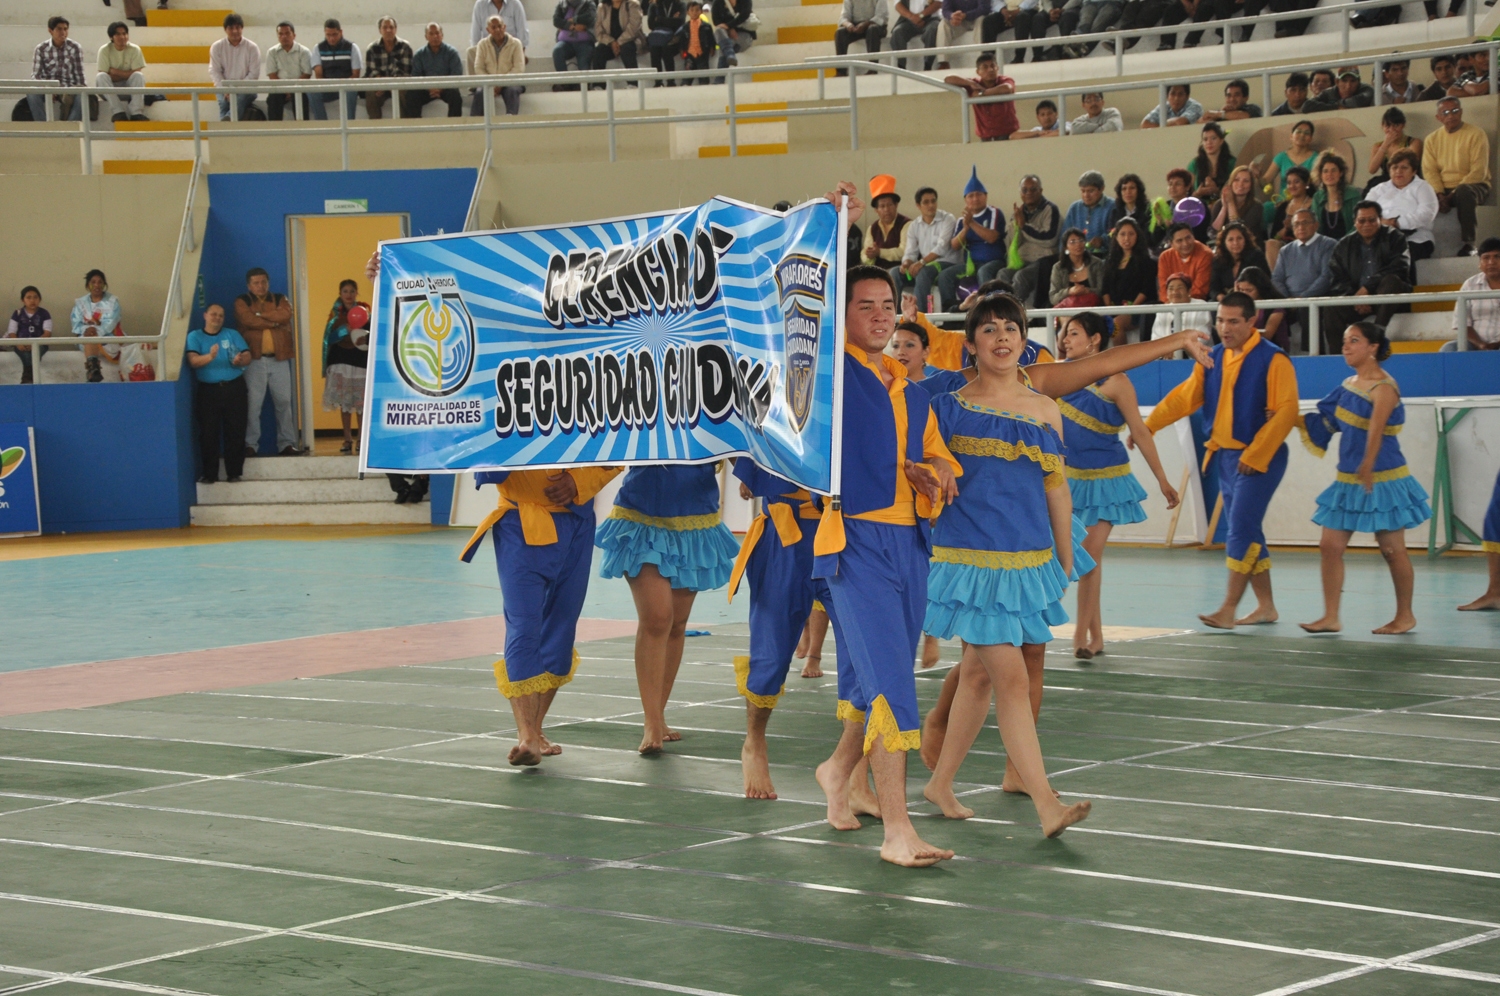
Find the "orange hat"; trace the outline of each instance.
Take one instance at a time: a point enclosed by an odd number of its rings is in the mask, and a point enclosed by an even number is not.
[[[881,197],[890,196],[898,206],[902,198],[895,192],[896,178],[890,175],[882,174],[874,177],[870,180],[869,187],[872,206],[876,205]]]

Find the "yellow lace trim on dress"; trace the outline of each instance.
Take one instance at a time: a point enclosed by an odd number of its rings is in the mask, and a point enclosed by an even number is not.
[[[578,651],[574,648],[570,670],[565,676],[545,672],[518,682],[511,682],[506,671],[504,657],[494,663],[494,670],[499,690],[506,699],[511,699],[554,690],[572,681],[580,661]]]
[[[1340,421],[1353,427],[1368,431],[1370,427],[1369,419],[1357,415],[1342,407],[1337,407],[1335,417]],[[1402,429],[1402,425],[1388,425],[1384,429],[1384,435],[1393,436],[1399,434]]]
[[[1229,569],[1238,573],[1249,575],[1257,575],[1271,569],[1271,560],[1267,557],[1260,557],[1261,547],[1259,543],[1253,543],[1247,548],[1245,556],[1242,560],[1236,560],[1226,557],[1226,562]]]
[[[1061,413],[1064,417],[1086,429],[1104,435],[1116,435],[1124,430],[1125,425],[1111,425],[1085,413],[1060,398],[1057,402]]]
[[[1067,482],[1067,477],[1061,472],[1055,471],[1044,476],[1044,490],[1049,491],[1065,486]]]
[[[965,399],[956,392],[952,393],[961,406],[969,410],[998,416],[1032,424],[1044,428],[1052,428],[1048,424],[1031,416],[1021,413],[991,408],[973,403]],[[1024,382],[1026,386],[1031,387],[1028,376]]]
[[[1046,473],[1062,470],[1063,460],[1059,454],[1045,452],[1038,446],[1030,446],[987,437],[975,437],[954,435],[948,442],[949,451],[955,454],[995,457],[1013,461],[1024,457],[1037,462]]]
[[[990,551],[934,546],[931,562],[960,564],[995,569],[1017,569],[1041,566],[1053,560],[1054,551],[1050,549],[1014,552],[1004,551]]]
[[[1111,479],[1126,476],[1132,472],[1129,464],[1123,464],[1109,467],[1088,469],[1071,466],[1065,466],[1065,476],[1070,479],[1089,480]]]
[[[784,691],[784,686],[773,696],[759,695],[750,691],[747,686],[750,670],[750,657],[737,655],[733,659],[733,663],[738,691],[744,697],[752,704],[764,709],[774,709]]]
[[[920,748],[920,730],[902,731],[899,726],[887,701],[883,695],[878,695],[871,704],[865,732],[864,753],[868,754],[872,749],[876,740],[883,735],[885,749],[889,754],[901,751],[916,750]]]
[[[848,700],[838,700],[836,711],[836,718],[841,721],[851,721],[865,723],[865,712],[857,709]]]
[[[1388,384],[1399,393],[1399,389],[1396,385],[1394,379],[1387,376],[1380,381],[1373,384],[1369,390],[1361,388],[1357,385],[1357,375],[1352,375],[1340,383],[1342,387],[1365,400],[1373,402],[1373,388]]]
[[[608,518],[624,520],[671,531],[686,531],[710,528],[721,523],[721,512],[700,515],[669,517],[659,517],[651,516],[617,505],[612,508]]]
[[[1373,482],[1378,483],[1391,481],[1411,476],[1408,466],[1402,466],[1388,470],[1373,473]],[[1354,473],[1337,472],[1337,480],[1342,483],[1355,484],[1361,483],[1358,475]]]
[[[1317,445],[1312,439],[1306,427],[1306,418],[1310,417],[1323,418],[1318,412],[1314,411],[1307,416],[1298,415],[1297,428],[1304,448],[1315,456],[1321,459],[1326,453],[1326,449]]]

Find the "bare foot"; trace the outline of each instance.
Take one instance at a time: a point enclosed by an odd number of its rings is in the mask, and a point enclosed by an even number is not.
[[[1458,611],[1487,611],[1500,610],[1500,593],[1488,593],[1471,602],[1458,607]]]
[[[878,800],[868,782],[864,766],[858,766],[850,781],[848,798],[850,807],[854,815],[867,815],[880,820],[882,814]]]
[[[950,859],[955,855],[952,850],[935,847],[923,841],[913,831],[896,839],[887,838],[880,848],[880,857],[884,860],[903,867],[923,867],[932,865],[942,860]]]
[[[1085,660],[1091,660],[1094,655],[1093,651],[1086,647],[1075,647],[1074,654],[1076,659]]]
[[[1091,802],[1085,800],[1063,808],[1052,821],[1042,821],[1042,827],[1044,834],[1047,838],[1054,838],[1060,835],[1065,829],[1087,818],[1091,811]]]
[[[1228,608],[1222,608],[1218,611],[1209,615],[1200,614],[1199,619],[1207,626],[1218,629],[1233,629],[1236,624],[1232,610]]]
[[[644,729],[642,741],[638,750],[641,755],[652,755],[662,753],[663,745],[666,738],[663,732],[659,729],[653,729],[649,724]]]
[[[553,756],[560,755],[563,750],[561,746],[552,742],[543,734],[540,735],[541,753],[544,756]]]
[[[1101,640],[1096,644],[1090,644],[1089,649],[1094,656],[1103,656],[1105,653],[1103,641]]]
[[[847,779],[840,778],[833,769],[831,761],[825,761],[815,770],[815,776],[828,801],[827,810],[827,818],[830,825],[836,830],[857,830],[862,826],[850,808],[848,797],[848,784]]]
[[[807,662],[801,672],[801,677],[806,678],[817,678],[825,675],[820,666],[821,659],[821,655],[814,655],[807,658]]]
[[[1247,625],[1270,624],[1278,621],[1279,615],[1274,607],[1263,608],[1258,606],[1255,610],[1245,616],[1235,620],[1235,625]]]
[[[1310,633],[1336,633],[1341,631],[1341,624],[1338,618],[1326,615],[1310,623],[1299,624],[1300,628]]]
[[[766,744],[763,738],[747,737],[742,748],[742,765],[745,793],[746,798],[755,799],[775,800],[777,796],[773,786],[769,770]]]
[[[940,661],[941,649],[938,639],[931,635],[924,635],[922,648],[921,665],[922,669],[930,669]]]
[[[1414,615],[1399,615],[1389,623],[1371,631],[1376,635],[1394,635],[1408,633],[1416,627],[1416,620]]]
[[[974,816],[974,810],[961,804],[952,791],[951,786],[940,789],[930,780],[922,792],[925,798],[940,809],[945,817],[952,819],[966,819]]]
[[[667,728],[662,738],[664,742],[674,742],[682,740],[682,735],[677,731],[670,728]]]
[[[542,751],[538,744],[526,742],[521,742],[511,749],[508,755],[508,760],[511,765],[520,766],[534,766],[540,763],[542,758]]]
[[[1007,765],[1001,788],[1003,792],[1030,797],[1030,793],[1027,789],[1023,781],[1009,760],[1007,760]],[[1054,797],[1060,798],[1060,794],[1053,790]]]
[[[919,753],[922,761],[929,770],[934,770],[940,755],[946,732],[946,726],[937,724],[934,719],[937,710],[935,708],[926,714],[921,735],[921,745]]]

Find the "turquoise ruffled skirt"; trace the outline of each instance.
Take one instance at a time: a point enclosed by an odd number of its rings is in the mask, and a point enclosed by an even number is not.
[[[1408,476],[1374,483],[1373,491],[1368,493],[1358,484],[1335,481],[1318,496],[1312,522],[1326,528],[1359,532],[1373,532],[1411,529],[1428,520],[1432,515],[1426,491],[1414,477]]]
[[[1144,522],[1147,518],[1141,503],[1149,496],[1132,472],[1119,477],[1099,479],[1068,479],[1075,515],[1086,528],[1102,521],[1117,525]]]
[[[732,533],[722,522],[706,528],[677,531],[623,519],[607,518],[597,528],[595,543],[603,552],[600,576],[606,578],[637,576],[644,564],[655,564],[659,572],[675,588],[702,592],[727,585],[740,546]]]

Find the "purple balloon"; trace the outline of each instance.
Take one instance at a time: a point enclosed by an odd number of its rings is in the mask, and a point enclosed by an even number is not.
[[[1200,199],[1191,196],[1180,199],[1174,207],[1173,216],[1174,222],[1183,222],[1195,228],[1202,224],[1207,216],[1206,208]]]

